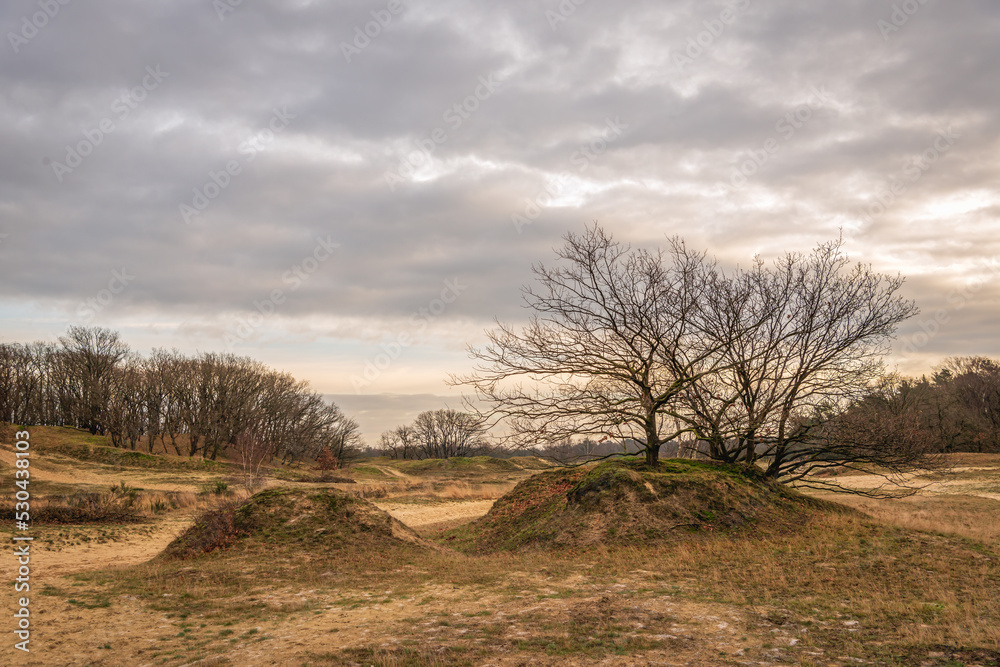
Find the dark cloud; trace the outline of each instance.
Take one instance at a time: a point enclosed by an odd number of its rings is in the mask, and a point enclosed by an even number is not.
[[[111,324],[158,323],[157,341],[202,349],[223,347],[226,331],[276,289],[285,294],[275,319],[245,339],[246,346],[286,333],[290,340],[369,341],[395,336],[412,314],[431,303],[447,280],[461,279],[469,289],[432,323],[445,339],[523,315],[517,288],[564,234],[596,218],[625,240],[650,244],[679,233],[731,263],[808,247],[843,231],[854,257],[913,276],[909,289],[918,302],[937,308],[952,288],[1000,252],[997,230],[1000,88],[992,84],[1000,52],[1000,15],[990,1],[924,4],[894,31],[894,2],[584,2],[570,13],[566,2],[526,0],[496,4],[406,1],[365,47],[344,55],[344,45],[386,12],[390,2],[242,3],[220,18],[210,2],[139,3],[110,0],[68,3],[27,41],[18,37],[40,8],[36,1],[13,0],[0,9],[5,52],[0,67],[0,266],[4,302],[12,313],[26,304],[72,319],[80,302],[96,295],[123,266],[136,277],[98,319]],[[994,292],[985,289],[937,333],[928,353],[997,353]],[[302,269],[326,239],[341,246],[311,272]],[[69,147],[91,153],[60,174]],[[955,135],[947,150],[931,155],[940,131]],[[197,209],[199,195],[208,206],[184,220],[181,204]],[[325,386],[346,392],[347,381],[325,379]],[[887,199],[894,178],[906,188]],[[511,216],[531,218],[518,232]]]

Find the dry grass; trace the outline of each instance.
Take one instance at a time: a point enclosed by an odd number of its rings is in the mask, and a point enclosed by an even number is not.
[[[431,488],[429,495],[435,498],[450,500],[494,500],[509,492],[514,487],[513,483],[492,484],[484,483],[450,482],[438,488]]]
[[[984,498],[952,494],[883,501],[846,496],[827,497],[867,513],[822,514],[796,527],[782,526],[736,537],[702,533],[672,544],[473,555],[401,545],[384,548],[311,549],[261,541],[258,549],[219,551],[186,562],[157,559],[136,566],[83,571],[71,577],[40,577],[34,605],[40,613],[40,648],[32,664],[53,664],[56,627],[66,654],[58,659],[65,664],[266,664],[277,655],[288,664],[438,665],[689,664],[693,665],[792,664],[809,666],[854,664],[944,667],[1000,665],[1000,531],[996,521],[998,502]],[[381,477],[337,488],[427,507],[453,507],[456,500],[492,500],[514,485],[506,470],[493,476]],[[150,523],[108,529],[132,535],[175,523],[192,507],[221,500],[213,495],[144,491],[142,503],[174,500],[182,510],[171,517],[150,513]],[[79,531],[96,531],[100,526],[40,527],[36,547],[47,544],[47,535],[73,534],[57,544],[66,559],[105,538],[97,534],[82,545]],[[972,456],[961,461],[969,467],[993,467],[999,459]]]
[[[166,512],[206,505],[207,501],[190,492],[166,492],[158,491],[146,492],[136,489],[129,489],[123,485],[121,490],[112,489],[106,492],[82,492],[42,497],[34,501],[32,515],[33,524],[125,523],[152,519]]]
[[[807,530],[777,538],[712,542],[679,546],[671,555],[672,571],[679,576],[696,577],[703,594],[727,602],[768,609],[779,607],[792,609],[794,616],[856,619],[865,631],[858,636],[859,642],[846,641],[860,650],[861,643],[882,634],[899,644],[935,644],[969,646],[1000,646],[1000,564],[994,552],[948,538],[892,529],[851,516],[825,516]]]
[[[364,499],[390,499],[399,501],[404,499],[415,502],[433,500],[496,500],[514,488],[514,482],[485,483],[457,481],[438,482],[401,480],[387,483],[365,483],[348,486],[338,486],[338,488],[355,494]]]
[[[1000,521],[994,518],[1000,516],[1000,501],[975,496],[957,495],[924,496],[920,495],[894,500],[882,500],[853,496],[826,494],[825,498],[845,504],[865,512],[877,521],[884,524],[937,534],[956,535],[978,541],[1000,549]]]
[[[269,633],[298,628],[364,632],[351,649],[328,651],[313,643],[310,664],[348,664],[359,659],[380,664],[482,664],[488,656],[503,655],[532,664],[557,664],[565,658],[596,662],[619,654],[651,662],[658,658],[688,659],[688,664],[783,663],[818,665],[843,657],[891,665],[916,665],[929,654],[995,648],[1000,642],[1000,571],[997,554],[963,541],[878,525],[858,516],[825,515],[796,531],[733,539],[707,538],[669,546],[586,550],[569,553],[497,554],[469,558],[453,552],[422,552],[401,548],[330,553],[318,562],[307,553],[215,553],[193,562],[161,562],[85,576],[71,595],[93,606],[133,595],[178,625],[193,617],[209,627],[262,628]],[[205,651],[224,650],[227,644],[205,635]],[[732,627],[725,634],[716,629],[722,619]],[[943,659],[928,665],[955,665]]]

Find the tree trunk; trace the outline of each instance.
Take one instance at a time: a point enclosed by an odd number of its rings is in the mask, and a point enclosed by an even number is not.
[[[660,447],[661,445],[658,443],[654,445],[647,444],[645,451],[646,464],[652,467],[658,466],[658,459]]]
[[[659,452],[661,444],[658,432],[655,413],[647,413],[645,424],[646,440],[645,455],[647,465],[655,467],[658,463]]]

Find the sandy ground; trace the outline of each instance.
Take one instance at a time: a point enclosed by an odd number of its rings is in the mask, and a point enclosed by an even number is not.
[[[377,506],[405,524],[413,528],[417,528],[433,524],[457,521],[470,521],[485,515],[495,502],[491,500],[451,502],[436,504],[427,504],[376,502]]]
[[[89,472],[74,470],[72,472],[52,470],[48,461],[36,458],[32,461],[31,470],[31,477],[38,480],[66,484],[100,484],[106,482],[108,477]],[[0,462],[11,468],[15,467],[16,455],[9,445],[5,445],[0,451]]]
[[[142,525],[126,528],[125,538],[103,543],[91,542],[66,546],[52,546],[41,543],[34,544],[32,562],[32,572],[42,579],[50,581],[58,577],[74,573],[111,567],[125,567],[145,562],[157,555],[176,537],[192,524],[193,514],[172,516],[148,527]]]
[[[993,492],[993,489],[1000,489],[1000,467],[965,466],[948,469],[948,474],[973,473],[974,477],[967,476],[961,479],[928,480],[920,478],[920,475],[908,474],[898,480],[907,486],[918,488],[921,495],[968,495],[1000,500],[1000,493]],[[880,489],[891,491],[899,487],[880,475],[848,475],[829,478],[823,481],[830,481],[847,488],[863,490]]]
[[[193,512],[175,513],[144,529],[126,530],[118,541],[52,546],[39,543],[32,548],[32,653],[13,652],[12,633],[0,648],[0,664],[47,665],[174,665],[309,665],[309,655],[374,644],[389,647],[399,644],[396,635],[413,637],[415,623],[421,634],[443,646],[461,634],[460,625],[494,622],[502,618],[513,621],[505,632],[508,638],[528,636],[539,613],[557,620],[595,611],[627,590],[640,589],[651,573],[639,572],[612,585],[586,586],[586,598],[540,600],[533,593],[520,600],[501,599],[487,591],[438,583],[427,585],[414,597],[351,607],[340,604],[330,593],[276,588],[266,591],[267,602],[277,605],[310,603],[315,611],[296,613],[277,622],[263,616],[256,626],[233,627],[236,639],[227,649],[192,664],[186,657],[179,621],[130,596],[116,597],[108,607],[86,608],[71,603],[64,595],[43,595],[43,584],[70,590],[77,584],[71,575],[94,570],[129,566],[150,560],[192,522]],[[739,662],[746,635],[758,640],[760,620],[749,610],[664,596],[635,602],[636,621],[659,617],[672,649],[649,651],[642,664],[677,665],[716,665],[721,655]],[[488,512],[494,501],[396,502],[389,500],[375,504],[412,528],[470,521]],[[33,478],[63,483],[107,485],[124,480],[147,489],[158,488],[155,472],[67,471],[32,465]],[[770,630],[771,643],[766,664],[794,664],[804,657],[793,648],[802,629],[783,627]],[[924,481],[926,494],[960,493],[1000,499],[1000,494],[974,490],[985,482],[976,479]],[[510,572],[510,587],[544,586],[546,580],[536,573]],[[885,482],[878,476],[845,476],[836,481],[858,488],[871,488]],[[500,667],[528,664],[516,656],[495,655],[483,663]],[[595,664],[573,659],[548,659],[541,653],[532,653],[532,664]],[[5,584],[0,593],[0,606],[6,610],[16,609],[13,587]],[[14,580],[16,564],[8,551],[0,570],[9,582]],[[1000,468],[957,468],[957,472],[981,472],[987,482]],[[634,659],[610,657],[597,661],[605,665],[634,665]],[[834,656],[811,655],[820,664],[849,664]],[[14,453],[0,449],[0,461],[12,466]],[[440,620],[454,618],[451,628]],[[491,615],[477,619],[484,610]]]
[[[163,643],[178,635],[177,621],[155,611],[131,596],[116,597],[108,608],[81,608],[68,602],[66,598],[30,592],[34,628],[31,654],[16,657],[17,664],[38,665],[180,665],[186,661],[162,657]],[[414,617],[443,612],[458,614],[494,608],[491,601],[451,587],[434,585],[414,599],[382,605],[366,605],[357,609],[346,609],[331,599],[314,600],[324,608],[322,614],[296,616],[278,624],[261,623],[260,630],[268,636],[265,642],[246,641],[200,665],[267,665],[306,664],[307,654],[368,645],[377,640],[390,647],[396,642],[386,635],[386,628]],[[173,515],[149,527],[124,528],[122,537],[113,542],[76,544],[55,546],[41,542],[33,544],[31,554],[32,586],[40,591],[45,584],[67,590],[75,585],[71,575],[88,571],[128,567],[152,559],[192,522],[194,512]],[[494,502],[489,500],[427,504],[405,503],[378,503],[382,508],[409,525],[417,527],[451,521],[470,520],[486,513]],[[276,591],[267,597],[276,604],[299,603],[312,597],[308,591]],[[3,609],[15,608],[11,587],[4,587],[0,600]],[[10,645],[0,647],[0,664],[16,664]],[[428,595],[439,601],[429,606],[419,601]]]
[[[183,656],[187,651],[163,651],[164,644],[172,641],[177,647],[178,623],[128,595],[116,598],[108,608],[83,609],[69,605],[64,598],[39,596],[31,607],[35,620],[31,654],[12,656],[8,645],[0,649],[0,661],[4,664],[43,665],[138,666],[166,665],[188,667],[218,665],[309,665],[311,655],[371,645],[389,648],[402,645],[393,628],[412,636],[414,625],[432,642],[444,646],[463,632],[455,624],[477,625],[503,619],[509,623],[505,634],[516,639],[530,636],[537,616],[568,618],[581,613],[594,613],[606,604],[621,604],[616,598],[629,584],[595,588],[589,596],[570,601],[557,599],[528,604],[524,601],[509,602],[479,591],[444,585],[429,585],[413,598],[382,604],[369,604],[353,609],[337,605],[333,599],[308,592],[279,591],[269,597],[274,603],[310,601],[318,605],[321,611],[294,615],[278,622],[260,618],[258,625],[234,628],[237,637],[256,629],[254,639],[241,640],[195,661]],[[746,612],[717,604],[698,604],[665,596],[632,606],[638,613],[677,620],[666,620],[661,638],[676,646],[645,652],[641,665],[717,665],[719,653],[739,657],[740,638],[748,632]],[[498,654],[479,663],[492,666],[601,664],[606,665],[636,665],[635,658],[606,657],[601,659],[547,658],[544,654],[532,653],[527,663],[524,656]],[[793,630],[775,644],[788,647],[795,634]],[[489,619],[477,620],[476,614],[489,610]],[[513,582],[523,573],[511,573]]]

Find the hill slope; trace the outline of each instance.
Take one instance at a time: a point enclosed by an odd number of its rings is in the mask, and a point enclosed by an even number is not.
[[[166,548],[163,555],[167,558],[192,558],[221,549],[251,551],[256,549],[322,552],[348,548],[381,549],[402,546],[433,547],[400,522],[367,501],[333,488],[317,490],[271,489],[260,492],[240,504],[224,506],[206,513]]]
[[[693,532],[727,532],[753,527],[779,529],[792,526],[821,511],[845,511],[838,506],[813,499],[766,480],[754,471],[738,466],[687,460],[663,460],[656,469],[649,469],[641,459],[626,458],[575,468],[543,472],[524,481],[495,503],[489,514],[448,534],[448,542],[465,551],[482,552],[533,548],[574,547],[602,544],[621,545],[675,541]]]

